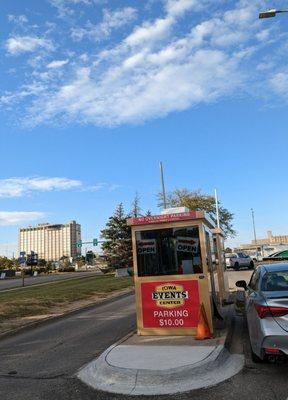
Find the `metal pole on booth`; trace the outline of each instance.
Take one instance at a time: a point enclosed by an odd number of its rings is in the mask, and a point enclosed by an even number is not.
[[[163,199],[164,209],[168,208],[167,207],[166,196],[164,180],[163,166],[161,161],[160,163],[160,174],[162,190]]]

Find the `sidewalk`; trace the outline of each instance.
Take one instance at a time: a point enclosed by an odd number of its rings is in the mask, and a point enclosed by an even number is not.
[[[138,395],[151,395],[172,394],[215,385],[235,375],[244,367],[244,357],[240,354],[230,354],[225,344],[230,329],[222,326],[220,330],[216,331],[216,338],[207,340],[199,341],[189,336],[142,336],[132,335],[121,342],[110,347],[97,359],[90,363],[78,372],[78,378],[93,388],[107,392]]]

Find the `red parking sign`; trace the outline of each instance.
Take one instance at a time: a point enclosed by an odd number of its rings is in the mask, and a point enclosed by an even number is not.
[[[199,298],[199,288],[197,280],[189,280],[181,281],[167,280],[167,282],[145,282],[141,283],[141,293],[143,324],[143,328],[195,328],[198,324],[200,299]]]

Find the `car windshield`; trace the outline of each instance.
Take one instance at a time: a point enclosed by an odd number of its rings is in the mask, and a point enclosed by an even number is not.
[[[288,291],[288,270],[284,271],[277,271],[269,272],[264,275],[262,279],[261,290],[264,291]]]

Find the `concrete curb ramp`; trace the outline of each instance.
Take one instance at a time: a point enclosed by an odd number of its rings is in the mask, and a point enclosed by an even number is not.
[[[153,346],[146,347],[141,346],[114,345],[109,348],[97,359],[91,362],[78,372],[77,376],[85,383],[95,389],[107,392],[131,395],[152,395],[173,394],[213,386],[230,378],[242,370],[244,363],[244,356],[239,354],[231,354],[223,345],[213,346],[201,346],[197,348],[188,346]],[[157,356],[159,362],[155,361]]]

